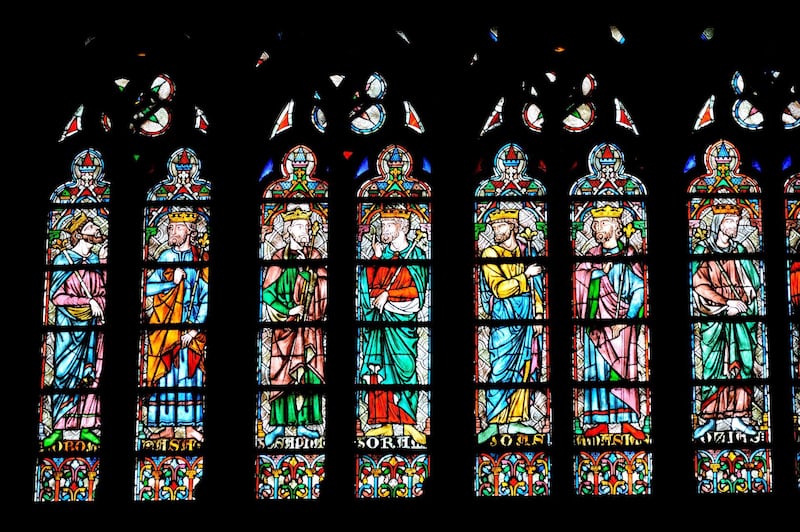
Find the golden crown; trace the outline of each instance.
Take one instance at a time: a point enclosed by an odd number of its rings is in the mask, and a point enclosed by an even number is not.
[[[591,209],[591,213],[593,217],[598,217],[619,218],[623,212],[623,208],[619,207],[613,207],[610,205],[606,205],[600,208]]]
[[[190,211],[173,211],[168,214],[169,221],[174,223],[178,223],[182,222],[187,223],[192,223],[197,221],[198,215],[196,212]]]
[[[293,210],[285,212],[281,215],[284,221],[303,220],[308,220],[311,215],[311,211],[301,209],[298,207]]]
[[[498,209],[489,213],[488,217],[490,222],[494,222],[499,220],[503,220],[510,219],[517,220],[519,211],[515,209]]]
[[[735,204],[729,203],[725,203],[723,204],[716,204],[712,206],[712,210],[714,214],[729,214],[738,215],[740,214],[739,209]]]
[[[396,208],[392,207],[390,208],[386,208],[381,211],[380,216],[382,218],[399,218],[406,219],[410,218],[410,212],[404,209]]]
[[[72,218],[65,228],[65,231],[69,233],[74,233],[80,230],[82,227],[89,219],[85,212],[80,212],[72,217]]]

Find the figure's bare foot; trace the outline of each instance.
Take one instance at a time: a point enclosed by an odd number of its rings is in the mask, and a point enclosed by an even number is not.
[[[412,425],[403,425],[403,434],[411,436],[414,441],[422,445],[426,445],[426,435],[418,430]]]
[[[757,431],[751,426],[745,423],[741,418],[736,417],[731,420],[731,429],[745,434],[751,436],[757,434]]]
[[[384,424],[372,429],[366,431],[365,436],[392,436],[393,432],[391,424]]]
[[[166,427],[162,429],[154,432],[150,434],[148,438],[150,439],[173,438],[174,436],[174,427]]]
[[[192,426],[188,426],[186,429],[186,435],[188,438],[192,438],[200,442],[204,441],[204,437],[202,433]]]
[[[493,436],[499,434],[499,426],[495,423],[491,423],[477,435],[477,441],[479,444],[483,444]]]

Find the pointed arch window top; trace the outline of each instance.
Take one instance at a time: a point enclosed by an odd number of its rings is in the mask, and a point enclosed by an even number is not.
[[[761,191],[757,182],[748,176],[738,173],[740,162],[740,152],[729,140],[721,139],[707,148],[704,159],[707,173],[693,180],[689,188],[689,193],[706,193],[710,194],[725,193],[757,193]]]
[[[210,183],[199,177],[201,162],[194,150],[184,147],[176,149],[170,156],[167,164],[168,170],[168,176],[149,191],[147,201],[206,200],[210,199]]]
[[[264,198],[320,197],[327,197],[327,182],[318,179],[315,175],[317,167],[317,156],[307,145],[296,145],[285,154],[281,164],[280,170],[283,177],[272,182],[264,191]]]
[[[101,154],[92,147],[82,151],[75,156],[72,163],[72,179],[55,190],[51,196],[51,203],[77,203],[98,202],[107,203],[109,199],[109,183],[105,181],[104,164]]]
[[[786,194],[800,194],[800,174],[795,174],[787,179],[784,186],[784,190]],[[800,209],[800,203],[797,208]]]
[[[540,196],[546,193],[545,189],[541,182],[527,174],[528,156],[519,144],[509,143],[498,150],[494,160],[494,174],[480,184],[476,191],[476,195],[482,197],[519,195],[520,196]]]
[[[619,147],[611,143],[602,143],[594,147],[588,156],[588,167],[592,173],[577,180],[573,185],[570,192],[571,195],[643,195],[647,194],[645,185],[637,177],[625,174],[624,161],[624,156]]]
[[[366,198],[373,197],[387,198],[392,197],[430,197],[430,190],[427,184],[412,177],[413,164],[412,157],[405,147],[395,144],[386,146],[379,156],[376,164],[379,175],[363,184],[358,192],[358,196]]]

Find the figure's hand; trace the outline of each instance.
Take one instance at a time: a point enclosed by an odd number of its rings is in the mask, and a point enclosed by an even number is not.
[[[89,305],[93,316],[103,318],[103,312],[102,308],[97,300],[92,297],[89,301]]]
[[[538,275],[542,273],[543,269],[544,268],[540,265],[536,264],[531,264],[526,268],[525,272],[525,276],[529,278]]]
[[[98,251],[98,258],[102,261],[106,261],[106,260],[108,256],[108,240],[104,240],[100,247]]]
[[[389,296],[388,291],[381,292],[373,301],[372,304],[372,308],[377,308],[381,313],[388,300]]]
[[[730,316],[737,315],[743,313],[747,311],[747,305],[743,301],[739,300],[732,300],[734,299],[726,301],[727,309],[726,313]]]
[[[381,257],[383,253],[384,246],[381,242],[377,241],[376,241],[372,243],[373,255],[375,257]]]
[[[196,330],[191,330],[181,335],[181,343],[182,347],[188,347],[191,342],[199,332]]]
[[[298,316],[302,315],[304,310],[304,306],[302,305],[297,305],[292,308],[288,311],[289,316]]]
[[[606,262],[605,264],[604,262],[602,269],[604,273],[608,274],[612,268],[613,267],[613,263],[611,262]]]
[[[174,275],[173,279],[175,284],[178,285],[182,283],[186,276],[186,275],[185,271],[181,268],[179,267],[174,269]]]
[[[86,375],[84,375],[80,382],[80,387],[91,387],[94,383],[96,379],[95,369],[94,366],[89,365],[86,369]]]
[[[610,327],[611,331],[611,338],[617,338],[627,325],[628,324],[615,324]]]

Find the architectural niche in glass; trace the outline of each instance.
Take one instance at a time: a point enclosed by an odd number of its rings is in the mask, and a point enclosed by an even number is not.
[[[573,411],[574,474],[574,488],[579,495],[641,495],[650,493],[652,477],[652,454],[647,446],[651,443],[650,351],[648,317],[648,272],[646,260],[648,237],[645,201],[648,192],[640,179],[625,173],[624,154],[616,144],[600,142],[588,155],[589,174],[575,181],[571,189],[570,216],[573,260],[572,271],[572,325]]]
[[[690,335],[692,379],[692,421],[695,452],[694,469],[698,493],[758,493],[772,491],[772,468],[768,376],[767,329],[765,321],[764,264],[760,187],[755,180],[739,172],[741,157],[738,149],[728,140],[722,139],[708,146],[705,152],[705,173],[691,180],[688,189],[689,268],[691,330]]]
[[[356,498],[410,498],[420,496],[429,473],[427,437],[430,433],[430,334],[431,278],[430,269],[431,245],[430,186],[413,175],[413,158],[404,146],[393,144],[382,149],[376,161],[378,175],[365,181],[357,192],[356,282],[355,301],[357,323],[356,418]]]
[[[34,502],[93,501],[99,479],[102,432],[100,385],[102,374],[106,328],[107,274],[110,186],[105,179],[103,157],[96,149],[88,148],[78,153],[71,164],[72,178],[53,191],[47,225],[45,280],[43,310],[44,331],[42,345],[38,433],[39,449],[36,470]]]
[[[296,145],[285,154],[279,169],[280,175],[267,184],[263,193],[259,214],[261,270],[259,292],[261,327],[257,338],[258,356],[256,426],[256,498],[261,499],[317,499],[325,473],[326,396],[323,392],[327,346],[328,278],[326,261],[328,257],[328,223],[327,182],[314,176],[318,167],[316,154],[306,145]]]
[[[193,500],[195,488],[202,477],[205,410],[205,366],[207,346],[206,319],[208,310],[209,280],[210,210],[211,184],[200,176],[201,162],[194,150],[183,146],[171,153],[167,164],[168,176],[148,190],[144,211],[141,328],[135,449],[137,453],[134,501]]]
[[[547,206],[543,184],[527,174],[528,158],[520,145],[509,143],[500,148],[495,156],[492,176],[480,181],[475,190],[474,219],[474,250],[476,266],[473,273],[475,329],[475,430],[479,451],[475,458],[474,490],[475,496],[537,496],[550,494],[551,399],[548,385],[550,368],[547,317],[548,276],[543,261],[547,261]]]

